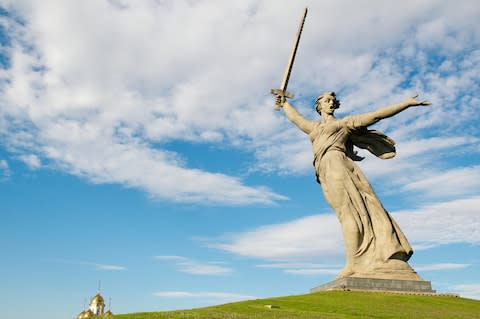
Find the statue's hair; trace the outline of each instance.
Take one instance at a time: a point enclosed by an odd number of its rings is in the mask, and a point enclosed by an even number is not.
[[[335,92],[329,91],[327,91],[318,96],[315,102],[316,106],[316,109],[317,113],[321,114],[319,107],[321,100],[327,96],[331,96],[334,97],[334,108],[337,109],[339,108],[341,103],[339,102],[341,101],[337,100]]]

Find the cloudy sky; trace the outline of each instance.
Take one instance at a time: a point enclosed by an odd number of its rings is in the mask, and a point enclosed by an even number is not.
[[[362,113],[403,100],[417,92],[433,106],[413,109],[374,125],[396,141],[397,157],[385,161],[368,155],[360,164],[386,207],[396,219],[416,250],[410,264],[437,290],[480,299],[480,129],[480,30],[478,1],[332,1],[108,0],[68,1],[0,0],[0,188],[0,305],[7,318],[74,318],[100,286],[114,313],[190,308],[244,299],[307,293],[308,289],[331,280],[344,264],[344,250],[339,225],[314,178],[310,141],[274,108],[270,89],[279,85],[303,8],[309,9],[289,88],[297,97],[292,101],[307,118],[319,119],[311,106],[319,92],[335,90],[342,103],[337,116]]]

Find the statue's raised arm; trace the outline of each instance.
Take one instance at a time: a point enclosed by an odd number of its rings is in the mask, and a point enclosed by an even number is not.
[[[301,130],[305,133],[310,134],[313,130],[316,122],[308,120],[301,115],[283,96],[277,94],[276,99],[276,105],[279,105],[284,111],[288,119],[292,122]]]
[[[418,106],[427,106],[432,104],[426,100],[417,101],[418,94],[415,95],[399,103],[384,107],[372,112],[362,114],[355,116],[357,122],[358,122],[356,126],[364,126],[366,127],[376,123],[381,120],[387,118],[391,117],[411,107]]]

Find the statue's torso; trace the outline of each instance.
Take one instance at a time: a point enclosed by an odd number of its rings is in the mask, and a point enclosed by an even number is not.
[[[349,136],[349,130],[347,126],[343,120],[336,120],[325,123],[317,122],[313,131],[309,135],[312,144],[314,156],[323,156],[326,152],[331,151],[337,151],[346,152],[346,144],[348,140]]]

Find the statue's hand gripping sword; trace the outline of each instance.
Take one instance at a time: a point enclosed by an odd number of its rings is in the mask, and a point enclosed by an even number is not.
[[[305,8],[302,18],[300,22],[290,55],[288,63],[285,69],[283,78],[279,89],[271,89],[271,93],[278,97],[278,96],[282,97],[281,101],[287,98],[293,98],[294,95],[286,91],[295,58],[296,53],[300,39],[303,27],[306,17],[308,10],[309,9]],[[275,105],[275,110],[280,110],[281,104],[277,98]]]

